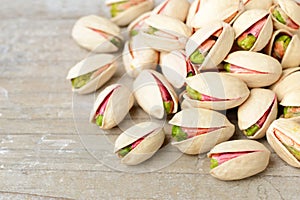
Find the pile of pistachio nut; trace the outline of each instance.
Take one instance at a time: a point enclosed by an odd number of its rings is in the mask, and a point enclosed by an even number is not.
[[[300,39],[300,5],[293,0],[195,0],[191,3],[187,0],[166,0],[153,9],[154,0],[106,0],[107,7],[111,12],[111,19],[94,15],[84,16],[75,23],[72,32],[72,37],[80,46],[97,54],[88,57],[76,64],[69,72],[67,77],[71,82],[74,93],[85,94],[94,92],[104,85],[117,71],[116,58],[112,53],[123,49],[122,58],[126,73],[134,79],[131,89],[118,82],[102,89],[97,97],[90,115],[90,122],[94,123],[102,129],[110,129],[118,125],[128,113],[135,102],[147,113],[154,118],[161,119],[165,116],[170,115],[168,123],[172,125],[172,145],[184,153],[194,155],[208,152],[208,156],[211,160],[211,175],[222,180],[237,180],[254,175],[264,170],[269,163],[270,151],[256,140],[265,137],[278,156],[291,166],[300,167],[300,98]],[[152,157],[160,148],[164,142],[165,134],[163,127],[155,122],[143,122],[135,125],[121,133],[115,142],[115,152],[121,159],[121,163],[128,165],[136,165]],[[237,107],[238,127],[248,139],[227,141],[235,134],[235,127],[221,111]],[[128,41],[124,42],[120,27],[127,26]]]

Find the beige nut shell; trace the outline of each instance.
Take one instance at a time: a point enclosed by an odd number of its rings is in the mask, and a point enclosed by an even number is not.
[[[114,152],[117,153],[121,149],[133,143],[139,139],[145,137],[143,141],[132,150],[125,156],[121,159],[121,163],[128,165],[136,165],[152,157],[159,149],[164,142],[165,134],[162,127],[158,124],[151,122],[141,122],[143,123],[136,124],[123,132],[115,141],[115,147]]]
[[[114,56],[109,54],[97,54],[99,55],[94,55],[86,58],[79,62],[73,67],[69,70],[67,77],[68,80],[75,78],[88,73],[96,70],[109,64],[111,65],[96,77],[80,88],[78,89],[73,88],[73,91],[78,93],[81,94],[87,94],[95,91],[103,85],[113,76],[116,71],[117,68],[115,63],[114,62]]]
[[[121,122],[127,114],[133,105],[134,101],[134,97],[132,93],[126,86],[119,84],[114,84],[107,87],[102,91],[99,94],[96,99],[92,110],[90,115],[90,119],[89,119],[91,123],[95,123],[95,118],[96,112],[101,104],[110,92],[113,91],[108,101],[108,103],[104,112],[102,124],[101,129],[109,129],[115,126]]]
[[[255,88],[250,91],[250,95],[248,99],[238,108],[238,125],[241,130],[244,130],[251,127],[253,125],[260,119],[271,106],[273,102],[273,105],[268,116],[263,125],[253,136],[248,136],[248,138],[253,139],[259,139],[265,136],[266,132],[267,129],[272,122],[276,119],[278,110],[277,105],[277,99],[275,94],[272,90],[259,88]]]
[[[298,90],[289,91],[291,92],[286,93],[280,103],[280,105],[285,106],[292,106],[299,107],[300,105],[300,89],[296,89]]]
[[[213,154],[235,152],[256,151],[255,152],[242,155],[227,161],[216,167],[210,170],[210,174],[214,177],[221,180],[238,180],[246,178],[252,176],[261,172],[266,169],[269,162],[270,155],[270,151],[262,144],[256,141],[252,140],[231,140],[233,141],[228,141],[217,145],[207,154],[210,159]]]
[[[129,24],[127,28],[127,31],[130,37],[130,33],[134,28],[135,30],[135,25],[136,27],[139,23],[140,24],[143,26],[139,28],[141,28],[141,29],[145,28],[145,19],[149,18],[151,16],[151,12],[147,12],[141,15]]]
[[[272,0],[262,0],[264,1],[260,0],[243,0],[244,6],[246,10],[257,9],[263,9],[267,10],[271,7],[272,3]]]
[[[207,152],[218,143],[223,142],[229,139],[233,135],[235,128],[224,115],[216,111],[199,108],[192,108],[188,109],[185,109],[177,113],[169,122],[169,123],[173,125],[191,128],[212,128],[223,127],[219,129],[205,134],[200,135],[178,142],[172,142],[172,146],[173,145],[178,148],[181,152],[192,155]]]

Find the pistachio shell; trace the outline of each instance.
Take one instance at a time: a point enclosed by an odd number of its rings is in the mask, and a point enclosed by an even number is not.
[[[263,87],[268,86],[272,84],[279,79],[282,72],[282,68],[280,64],[277,60],[270,56],[261,53],[245,51],[237,51],[228,55],[224,61],[231,64],[247,69],[257,71],[257,73],[226,73],[226,74],[237,77],[244,81],[250,87]]]
[[[157,83],[155,79],[156,76],[166,88],[168,91],[174,103],[174,107],[172,113],[176,113],[178,108],[178,98],[173,88],[161,74],[153,70],[143,70],[136,79],[133,84],[133,87],[134,95],[138,103],[146,113],[150,114],[150,115],[159,119],[163,118],[165,111],[164,107],[161,93]]]
[[[177,19],[162,15],[153,15],[144,21],[149,26],[151,26],[159,30],[169,33],[178,38],[174,39],[164,37],[160,37],[155,35],[148,34],[146,29],[141,32],[141,34],[143,37],[145,43],[149,46],[159,51],[170,51],[180,49],[184,49],[187,39],[191,34],[191,29],[187,27],[184,23]]]
[[[280,103],[283,106],[296,106],[296,107],[300,106],[300,87],[299,89],[291,91],[285,94],[283,98]]]
[[[105,129],[109,129],[115,126],[121,122],[127,114],[133,105],[134,101],[134,98],[132,93],[126,87],[126,86],[119,84],[114,84],[107,87],[102,91],[99,94],[95,102],[92,110],[90,116],[90,121],[91,123],[95,123],[95,116],[98,109],[101,104],[110,93],[112,92],[111,96],[109,98],[108,103],[104,112],[103,117],[102,126],[99,128]]]
[[[151,16],[151,12],[147,12],[141,15],[129,24],[127,28],[127,31],[129,35],[130,36],[132,30],[136,30],[140,31],[140,30],[145,28],[146,24],[145,26],[145,19],[149,18]]]
[[[249,177],[254,175],[264,170],[267,166],[269,162],[270,155],[270,151],[262,144],[256,141],[250,140],[235,140],[231,141],[227,141],[217,145],[208,153],[208,157],[211,158],[213,154],[224,153],[228,153],[254,151],[254,152],[239,156],[235,158],[229,160],[214,168],[210,170],[210,174],[216,178],[222,180],[237,180]]]
[[[142,41],[141,41],[139,36],[133,38],[125,43],[123,52],[122,57],[124,66],[126,71],[129,76],[133,77],[137,77],[140,72],[145,69],[155,69],[157,65],[159,57],[159,53],[153,49],[143,45]]]
[[[165,0],[155,8],[153,9],[152,13],[155,14],[165,15],[170,17],[175,18],[183,22],[184,22],[187,16],[188,11],[190,6],[190,4],[188,0]]]
[[[72,79],[96,70],[109,64],[110,66],[94,78],[89,81],[83,86],[77,89],[73,88],[73,91],[78,93],[81,94],[85,94],[90,93],[95,91],[107,82],[113,75],[116,71],[117,67],[113,61],[114,60],[114,56],[109,54],[98,54],[100,55],[95,55],[88,57],[84,59],[78,63],[72,68],[68,71],[67,79],[71,80]]]
[[[290,165],[294,167],[300,168],[300,164],[299,160],[296,159],[288,150],[278,139],[274,134],[274,128],[278,130],[298,144],[300,143],[299,131],[300,129],[300,118],[296,118],[286,119],[281,118],[279,119],[274,121],[270,126],[267,131],[267,140],[270,145],[281,159],[282,159]]]
[[[91,29],[99,30],[109,34],[118,38],[122,41],[122,37],[120,34],[120,28],[109,20],[105,18],[99,16],[93,15],[89,15],[87,16],[81,17],[75,24],[73,27],[72,32],[72,36],[75,41],[81,46],[91,51],[93,51],[97,53],[106,52],[114,52],[118,51],[119,48],[100,34],[93,30]]]
[[[191,99],[186,93],[183,97],[194,107],[199,107],[217,110],[223,110],[235,107],[240,105],[246,100],[249,95],[249,90],[247,86],[244,82],[237,78],[224,74],[213,72],[206,72],[190,77],[186,79],[186,83],[193,89],[197,91],[202,94],[213,97],[221,99],[226,99],[226,101],[200,101]]]
[[[246,10],[257,9],[263,9],[267,10],[271,7],[272,3],[272,0],[262,0],[264,1],[258,0],[243,0],[244,5]]]
[[[120,13],[116,16],[112,18],[111,17],[111,21],[115,23],[120,26],[125,26],[127,25],[134,20],[139,16],[144,13],[151,10],[153,8],[154,4],[153,0],[147,0],[145,1],[140,3],[134,6],[130,6],[129,8],[124,11]],[[114,2],[111,2],[107,1],[106,4],[108,5]]]
[[[194,17],[198,11],[200,7],[201,3],[201,0],[194,0],[191,4],[191,5],[189,9],[186,21],[186,24],[190,27],[192,27],[192,24],[191,26]]]
[[[253,10],[248,10],[241,14],[236,20],[233,24],[233,28],[235,32],[235,37],[236,39],[244,33],[249,28],[260,20],[267,16],[267,20],[261,30],[255,42],[251,48],[250,47],[250,51],[259,51],[263,49],[268,43],[272,35],[273,30],[272,19],[270,15],[267,10],[259,9],[251,9]]]
[[[265,136],[267,128],[268,128],[272,121],[276,120],[278,108],[277,107],[277,99],[275,94],[272,90],[257,88],[250,90],[250,95],[248,99],[238,108],[238,125],[241,130],[245,130],[258,122],[258,121],[272,105],[272,107],[268,116],[263,124],[263,126],[252,136],[248,136],[248,138],[253,139],[259,139]]]
[[[204,134],[200,135],[178,142],[172,142],[172,145],[176,146],[181,152],[188,154],[197,154],[209,151],[212,147],[221,142],[228,140],[233,134],[235,129],[233,124],[231,124],[225,116],[215,111],[199,108],[191,108],[189,109],[185,109],[177,113],[177,114],[168,122],[173,125],[191,128],[214,128],[223,127],[217,130]]]
[[[143,122],[133,126],[126,130],[116,139],[115,146],[115,154],[121,149],[133,143],[139,139],[145,136],[144,140],[133,149],[125,156],[121,160],[122,163],[128,165],[136,165],[148,159],[154,155],[156,151],[160,148],[164,141],[165,135],[162,127],[158,124],[151,122]]]
[[[223,21],[230,17],[231,16],[236,13],[236,14],[233,18],[229,23],[231,24],[238,16],[244,9],[243,3],[239,0],[201,0],[201,5],[198,12],[196,14],[193,19],[191,23],[191,26],[195,28],[200,28],[212,22],[213,21]]]
[[[186,44],[186,56],[189,58],[194,52],[203,43],[212,35],[217,31],[223,28],[222,32],[216,41],[216,42],[205,57],[205,59],[201,65],[200,69],[203,70],[211,69],[215,69],[217,65],[221,63],[225,57],[226,57],[230,50],[234,41],[234,32],[231,26],[223,22],[215,22],[212,24],[208,24],[210,25],[205,26],[194,33],[189,39]]]
[[[298,53],[300,50],[300,40],[298,35],[294,35],[291,33],[283,29],[281,29],[274,32],[269,44],[267,47],[267,54],[269,55],[273,54],[272,53],[273,46],[276,38],[279,34],[286,34],[290,36],[292,38],[289,44],[281,61],[281,64],[283,68],[287,68],[296,67],[300,65],[300,58]]]

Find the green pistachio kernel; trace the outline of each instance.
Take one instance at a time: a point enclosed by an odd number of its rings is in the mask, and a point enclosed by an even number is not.
[[[171,101],[166,101],[164,102],[163,103],[164,107],[167,114],[170,114],[172,111],[173,106],[173,102]]]
[[[72,84],[73,88],[77,89],[82,87],[83,86],[89,81],[91,76],[94,73],[92,72],[85,74],[75,78],[71,79]]]
[[[249,128],[244,131],[245,135],[248,136],[252,136],[261,128],[256,124],[253,125]]]
[[[276,19],[277,20],[281,23],[286,24],[285,20],[281,15],[279,11],[275,9],[272,14]]]
[[[125,157],[132,149],[131,150],[131,146],[128,146],[124,148],[119,151],[118,150],[118,155],[121,157]]]
[[[115,37],[114,37],[109,41],[116,46],[118,48],[119,48],[123,45],[122,44],[121,40]]]
[[[211,170],[212,169],[218,166],[218,162],[217,159],[211,158],[210,162],[211,164],[210,165]]]
[[[98,126],[102,126],[103,120],[103,115],[98,115],[96,119],[96,123]]]
[[[294,158],[295,156],[297,160],[300,160],[300,151],[299,151],[293,147],[285,145],[284,145],[288,150],[292,155],[293,153]]]
[[[131,38],[132,37],[137,35],[139,32],[138,30],[131,30],[130,33]]]
[[[230,72],[230,70],[231,64],[227,63],[225,65],[224,63],[223,69],[224,67],[225,71]]]
[[[191,62],[195,64],[201,64],[203,63],[205,58],[197,48],[196,52],[195,50],[190,57]]]
[[[283,35],[279,37],[276,41],[277,42],[283,42],[283,46],[285,50],[286,50],[291,40],[291,37],[287,35]]]
[[[198,92],[190,87],[190,86],[187,85],[186,88],[187,94],[193,99],[197,100],[201,100],[202,99],[202,95]]]
[[[238,46],[245,50],[250,50],[253,46],[256,40],[256,37],[254,35],[250,34],[248,34],[247,37],[241,40],[238,40],[237,42]]]
[[[151,26],[149,26],[147,33],[152,35],[157,31],[159,30]]]
[[[179,142],[180,141],[186,140],[187,138],[187,134],[184,132],[182,130],[179,126],[174,125],[172,128],[172,136],[175,140]]]

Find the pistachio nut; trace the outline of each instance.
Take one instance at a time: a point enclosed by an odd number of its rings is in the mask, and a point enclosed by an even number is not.
[[[285,94],[281,102],[279,103],[283,106],[284,106],[283,112],[283,116],[284,118],[288,118],[299,117],[300,115],[300,89],[298,89],[289,92]]]
[[[300,67],[297,67],[293,68],[288,68],[284,70],[283,71],[281,76],[279,80],[269,88],[272,90],[276,93],[279,102],[280,101],[281,101],[285,95],[286,94],[297,89],[300,89],[300,84],[299,86],[298,82],[300,79]]]
[[[261,172],[266,169],[268,165],[270,157],[270,151],[262,144],[256,141],[252,140],[233,140],[221,143],[217,145],[208,153],[208,157],[211,158],[210,174],[214,177],[221,180],[238,180],[246,178],[252,176]]]
[[[82,47],[89,50],[97,53],[106,52],[115,52],[119,50],[122,46],[122,37],[120,34],[120,28],[108,19],[99,16],[93,15],[89,15],[80,18],[73,27],[72,32],[72,36],[75,41]]]
[[[159,53],[153,49],[145,46],[143,44],[139,39],[141,37],[137,36],[126,42],[124,46],[122,57],[124,66],[126,71],[129,76],[133,77],[137,77],[140,72],[145,69],[155,69],[158,63],[159,55]]]
[[[153,70],[143,70],[138,76],[135,80],[133,84],[134,95],[138,103],[146,113],[150,114],[150,115],[159,119],[163,118],[164,113],[169,114],[176,113],[178,108],[178,98],[173,88],[164,77],[163,75]]]
[[[276,4],[272,6],[269,10],[272,15],[273,22],[276,29],[284,29],[294,34],[299,32],[300,22],[300,7],[295,1],[287,0],[277,0]]]
[[[186,79],[187,86],[186,87],[186,92],[183,96],[192,107],[199,107],[211,109],[216,110],[224,110],[232,108],[240,105],[246,100],[250,93],[248,88],[246,84],[238,78],[229,75],[213,72],[207,72],[205,73],[201,73],[197,75],[190,77]]]
[[[95,123],[102,129],[109,129],[115,126],[121,122],[127,114],[133,105],[134,101],[133,95],[126,86],[119,84],[114,84],[107,87],[99,93],[95,102],[92,110],[90,116],[90,122]]]
[[[194,33],[189,39],[186,44],[186,56],[188,57],[192,64],[196,66],[199,70],[203,70],[212,69],[222,62],[229,52],[232,46],[234,39],[234,32],[231,26],[223,22],[215,22],[206,26],[205,26]]]
[[[232,24],[235,19],[244,11],[244,7],[242,1],[238,0],[201,0],[201,6],[200,6],[198,11],[193,18],[191,22],[191,26],[196,29],[201,28],[206,25],[209,24],[214,21],[223,21],[226,23]]]
[[[224,61],[223,69],[220,69],[220,71],[232,76],[239,78],[245,82],[250,88],[257,87],[262,87],[269,86],[278,80],[282,72],[282,68],[280,64],[277,60],[270,56],[261,53],[246,51],[235,51],[227,56]]]
[[[176,50],[171,52],[164,54],[160,58],[160,64],[162,71],[163,74],[170,83],[176,88],[180,88],[184,86],[186,78],[194,75],[198,73],[197,70],[186,57],[185,52],[182,50]]]
[[[134,37],[134,36],[138,35],[139,32],[146,27],[145,23],[145,19],[149,18],[151,16],[151,12],[147,12],[141,15],[129,24],[127,28],[127,32],[128,32],[130,37]]]
[[[170,17],[175,18],[183,22],[185,22],[188,12],[190,5],[190,4],[188,0],[165,0],[156,7],[153,9],[152,13],[156,15],[165,15]]]
[[[121,163],[128,165],[136,165],[140,163],[145,161],[153,156],[159,149],[164,142],[165,134],[162,127],[158,124],[151,122],[141,122],[143,123],[136,124],[123,132],[115,141],[115,147],[114,151],[121,159]]]
[[[115,73],[117,68],[114,62],[114,56],[109,54],[99,54],[88,57],[77,63],[74,67],[69,70],[67,77],[68,80],[71,80],[72,84],[72,90],[80,94],[87,94],[95,91],[107,82]]]
[[[186,24],[190,27],[192,27],[192,22],[194,17],[199,10],[200,9],[200,5],[202,5],[201,2],[203,1],[199,0],[194,0],[191,4],[189,9],[186,21]]]
[[[266,10],[262,9],[251,9],[253,10],[248,10],[241,14],[236,20],[233,24],[233,28],[235,32],[235,36],[237,45],[243,50],[258,51],[262,50],[268,43],[272,35],[273,29],[272,21],[271,16]]]
[[[138,17],[142,14],[152,9],[154,5],[154,1],[152,0],[106,0],[106,5],[110,7],[111,19],[111,21],[115,23],[120,26],[125,26],[127,25]]]
[[[234,125],[230,123],[226,117],[222,114],[218,112],[211,110],[199,108],[192,108],[188,109],[185,109],[175,114],[173,118],[168,122],[172,125],[172,136],[175,141],[171,143],[176,147],[182,152],[188,154],[198,154],[203,153],[208,151],[217,144],[227,140],[233,135],[235,129]]]
[[[267,10],[271,7],[272,3],[272,0],[263,0],[265,1],[257,0],[242,0],[245,8],[246,10],[257,9],[263,9]]]
[[[291,33],[283,29],[281,29],[274,32],[269,44],[267,47],[267,53],[277,59],[281,64],[283,68],[298,67],[300,64],[300,59],[299,55],[300,47],[300,40],[298,35],[294,35]]]
[[[187,27],[184,23],[177,19],[162,15],[153,15],[145,20],[146,25],[147,25],[146,29],[142,30],[141,34],[145,43],[149,46],[159,51],[170,51],[175,50],[184,49],[186,42],[188,38],[191,34],[191,29]]]
[[[277,105],[277,99],[275,94],[272,90],[259,88],[255,88],[250,91],[250,95],[248,99],[238,108],[238,126],[248,138],[253,139],[259,139],[265,136],[267,128],[268,128],[272,121],[276,119],[278,110]]]
[[[299,135],[300,129],[300,118],[296,118],[286,119],[281,118],[279,119],[274,121],[270,126],[267,131],[267,140],[270,145],[281,159],[288,163],[290,165],[294,167],[300,168],[300,139]]]

